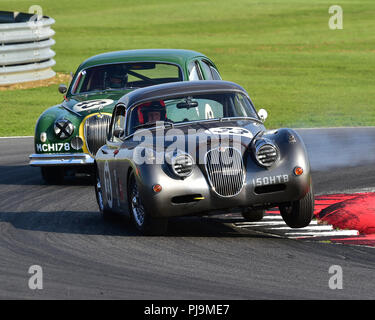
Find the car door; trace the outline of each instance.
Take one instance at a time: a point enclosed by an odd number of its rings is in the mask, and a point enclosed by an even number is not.
[[[125,108],[122,104],[115,107],[109,128],[107,141],[106,145],[102,147],[98,153],[97,158],[98,165],[101,169],[102,174],[100,176],[103,187],[104,200],[112,211],[121,211],[121,203],[124,199],[121,192],[122,190],[119,181],[119,167],[121,146],[123,142],[121,138],[124,134],[125,122]]]

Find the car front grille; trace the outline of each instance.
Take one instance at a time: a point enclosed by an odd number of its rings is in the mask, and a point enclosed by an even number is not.
[[[107,115],[96,115],[89,117],[86,121],[84,125],[84,133],[88,150],[94,156],[95,156],[100,147],[106,143],[106,139],[109,126],[111,120],[111,116]]]
[[[207,151],[205,163],[208,178],[212,188],[219,195],[225,197],[231,197],[237,195],[242,189],[245,177],[245,172],[241,153],[235,149],[230,147],[226,148],[221,147]]]

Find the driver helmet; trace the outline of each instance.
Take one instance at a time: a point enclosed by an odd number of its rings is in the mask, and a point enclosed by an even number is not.
[[[127,71],[120,67],[117,67],[112,69],[107,76],[106,83],[106,88],[112,88],[117,89],[124,88],[128,80],[128,76],[126,72]]]
[[[159,100],[161,101],[154,101],[146,103],[143,104],[138,107],[138,116],[139,124],[144,124],[149,122],[164,121],[166,118],[166,111],[165,104],[163,100]]]

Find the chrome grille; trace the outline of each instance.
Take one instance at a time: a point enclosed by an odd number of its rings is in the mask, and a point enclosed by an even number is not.
[[[85,123],[84,127],[84,131],[87,147],[90,153],[95,156],[100,147],[106,143],[106,139],[109,126],[111,120],[111,116],[107,115],[96,115],[88,118]]]
[[[221,196],[226,197],[231,197],[237,195],[242,189],[244,183],[245,175],[244,167],[241,153],[237,150],[233,148],[221,148],[213,149],[207,152],[205,163],[207,174],[211,185],[214,191]]]

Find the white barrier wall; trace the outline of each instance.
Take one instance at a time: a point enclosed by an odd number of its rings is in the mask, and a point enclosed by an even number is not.
[[[51,38],[55,33],[50,27],[55,23],[54,19],[44,16],[39,18],[35,15],[29,14],[0,11],[0,86],[4,86],[17,83],[46,79],[53,77],[56,73],[51,69],[55,64],[54,58],[55,53],[51,48],[56,42]]]

